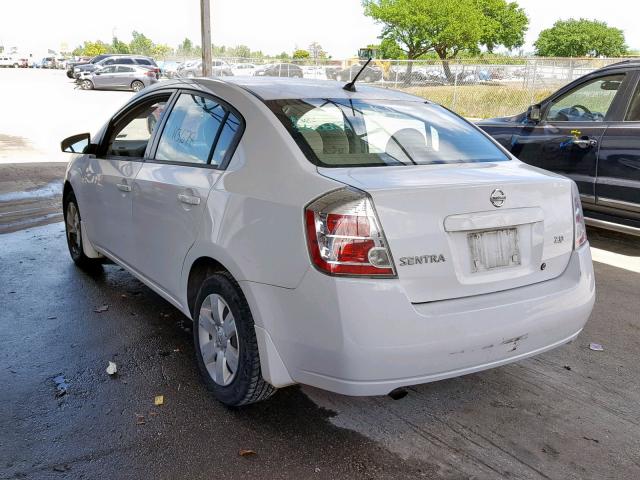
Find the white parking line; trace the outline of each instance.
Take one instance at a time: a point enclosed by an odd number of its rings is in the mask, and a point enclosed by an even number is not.
[[[625,255],[593,247],[591,248],[592,257],[593,261],[606,264],[640,274],[640,256],[633,256]]]

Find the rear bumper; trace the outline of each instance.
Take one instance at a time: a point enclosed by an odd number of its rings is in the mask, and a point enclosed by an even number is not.
[[[595,297],[595,283],[589,247],[585,245],[573,254],[565,272],[553,280],[496,293],[423,304],[410,304],[398,281],[338,278],[330,277],[310,269],[297,289],[286,289],[245,281],[242,285],[263,338],[267,337],[269,348],[261,348],[263,371],[266,379],[279,386],[293,381],[348,395],[380,395],[402,386],[424,383],[466,374],[514,362],[549,350],[572,340],[579,334],[590,315]]]

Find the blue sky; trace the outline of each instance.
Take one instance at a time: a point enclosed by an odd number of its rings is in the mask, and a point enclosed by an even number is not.
[[[133,29],[141,31],[158,43],[166,43],[175,47],[186,35],[199,44],[199,0],[111,0],[107,1],[65,0],[3,0],[0,4],[0,43],[7,47],[17,46],[24,52],[40,53],[49,48],[60,49],[63,43],[72,48],[85,39],[97,39],[110,40],[113,31],[127,42]],[[333,57],[348,57],[356,54],[358,48],[376,41],[381,28],[362,15],[361,0],[269,0],[212,0],[213,41],[217,44],[245,44],[268,53],[292,51],[294,47],[306,48],[311,41],[318,41]],[[623,0],[519,0],[519,4],[526,10],[530,18],[530,30],[527,36],[527,50],[531,50],[538,33],[559,18],[582,17],[602,20],[625,31],[627,42],[631,48],[640,48],[640,30],[637,26],[640,10],[640,2]]]

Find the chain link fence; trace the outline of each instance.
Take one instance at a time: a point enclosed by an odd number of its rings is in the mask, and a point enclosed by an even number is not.
[[[358,82],[401,90],[441,104],[468,118],[487,118],[511,115],[525,111],[528,106],[543,99],[562,86],[590,72],[625,59],[593,59],[522,57],[513,57],[499,60],[473,59],[403,61],[399,60],[372,60],[359,77]],[[343,60],[327,59],[284,60],[274,59],[220,58],[214,60],[213,71],[214,75],[295,77],[319,79],[331,79],[346,82],[352,80],[365,62],[356,58]],[[173,57],[158,62],[167,77],[192,77],[201,75],[201,61],[196,59]]]

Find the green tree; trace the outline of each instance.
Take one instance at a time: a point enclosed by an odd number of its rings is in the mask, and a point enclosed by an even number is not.
[[[367,47],[379,50],[378,51],[378,57],[382,59],[405,59],[407,58],[406,54],[398,44],[393,38],[382,38],[380,45],[371,45]]]
[[[167,57],[173,53],[173,49],[169,46],[165,44],[155,44],[152,49],[152,56],[157,59],[163,59]]]
[[[234,47],[232,47],[227,49],[228,51],[229,56],[233,57],[244,58],[250,58],[251,56],[251,51],[249,47],[245,45],[238,45]]]
[[[489,53],[493,53],[494,48],[499,45],[504,46],[509,49],[521,47],[524,43],[524,36],[528,28],[528,18],[524,10],[515,2],[508,2],[505,0],[479,0],[477,3],[484,16],[483,22],[483,29],[479,44],[485,46]]]
[[[143,55],[147,56],[151,56],[153,52],[153,48],[154,44],[150,39],[143,34],[133,30],[132,35],[132,40],[129,45],[130,52],[133,54]]]
[[[327,53],[323,50],[322,46],[317,42],[313,42],[309,45],[308,50],[311,58],[315,60],[324,59],[327,57]]]
[[[393,41],[406,55],[409,60],[417,59],[430,52],[435,52],[443,62],[443,67],[448,78],[452,79],[448,60],[457,56],[459,52],[466,50],[478,51],[482,45],[492,49],[499,45],[511,48],[522,45],[528,21],[522,10],[515,3],[504,0],[363,0],[365,13],[383,26],[381,38]],[[413,62],[408,62],[407,73],[411,72]],[[510,20],[503,25],[499,22],[505,18]]]
[[[286,60],[290,58],[289,54],[288,53],[284,51],[277,55],[276,54],[276,58],[282,60]]]
[[[99,40],[93,42],[89,41],[85,41],[82,50],[82,55],[91,57],[109,52],[110,48],[107,44]]]
[[[310,57],[310,55],[309,51],[300,49],[296,49],[293,53],[292,57],[295,59],[306,59]]]
[[[128,54],[130,51],[129,46],[114,36],[112,40],[111,49],[110,49],[112,53]]]
[[[190,56],[192,53],[193,49],[193,45],[192,41],[188,38],[185,38],[182,43],[178,45],[177,52],[179,55],[184,56]]]
[[[570,19],[565,21],[559,20],[550,28],[542,31],[534,45],[536,49],[536,55],[543,56],[576,57],[590,56],[597,57],[603,56],[614,57],[624,55],[628,50],[626,45],[623,31],[617,28],[609,27],[605,22],[582,19],[578,20]]]

